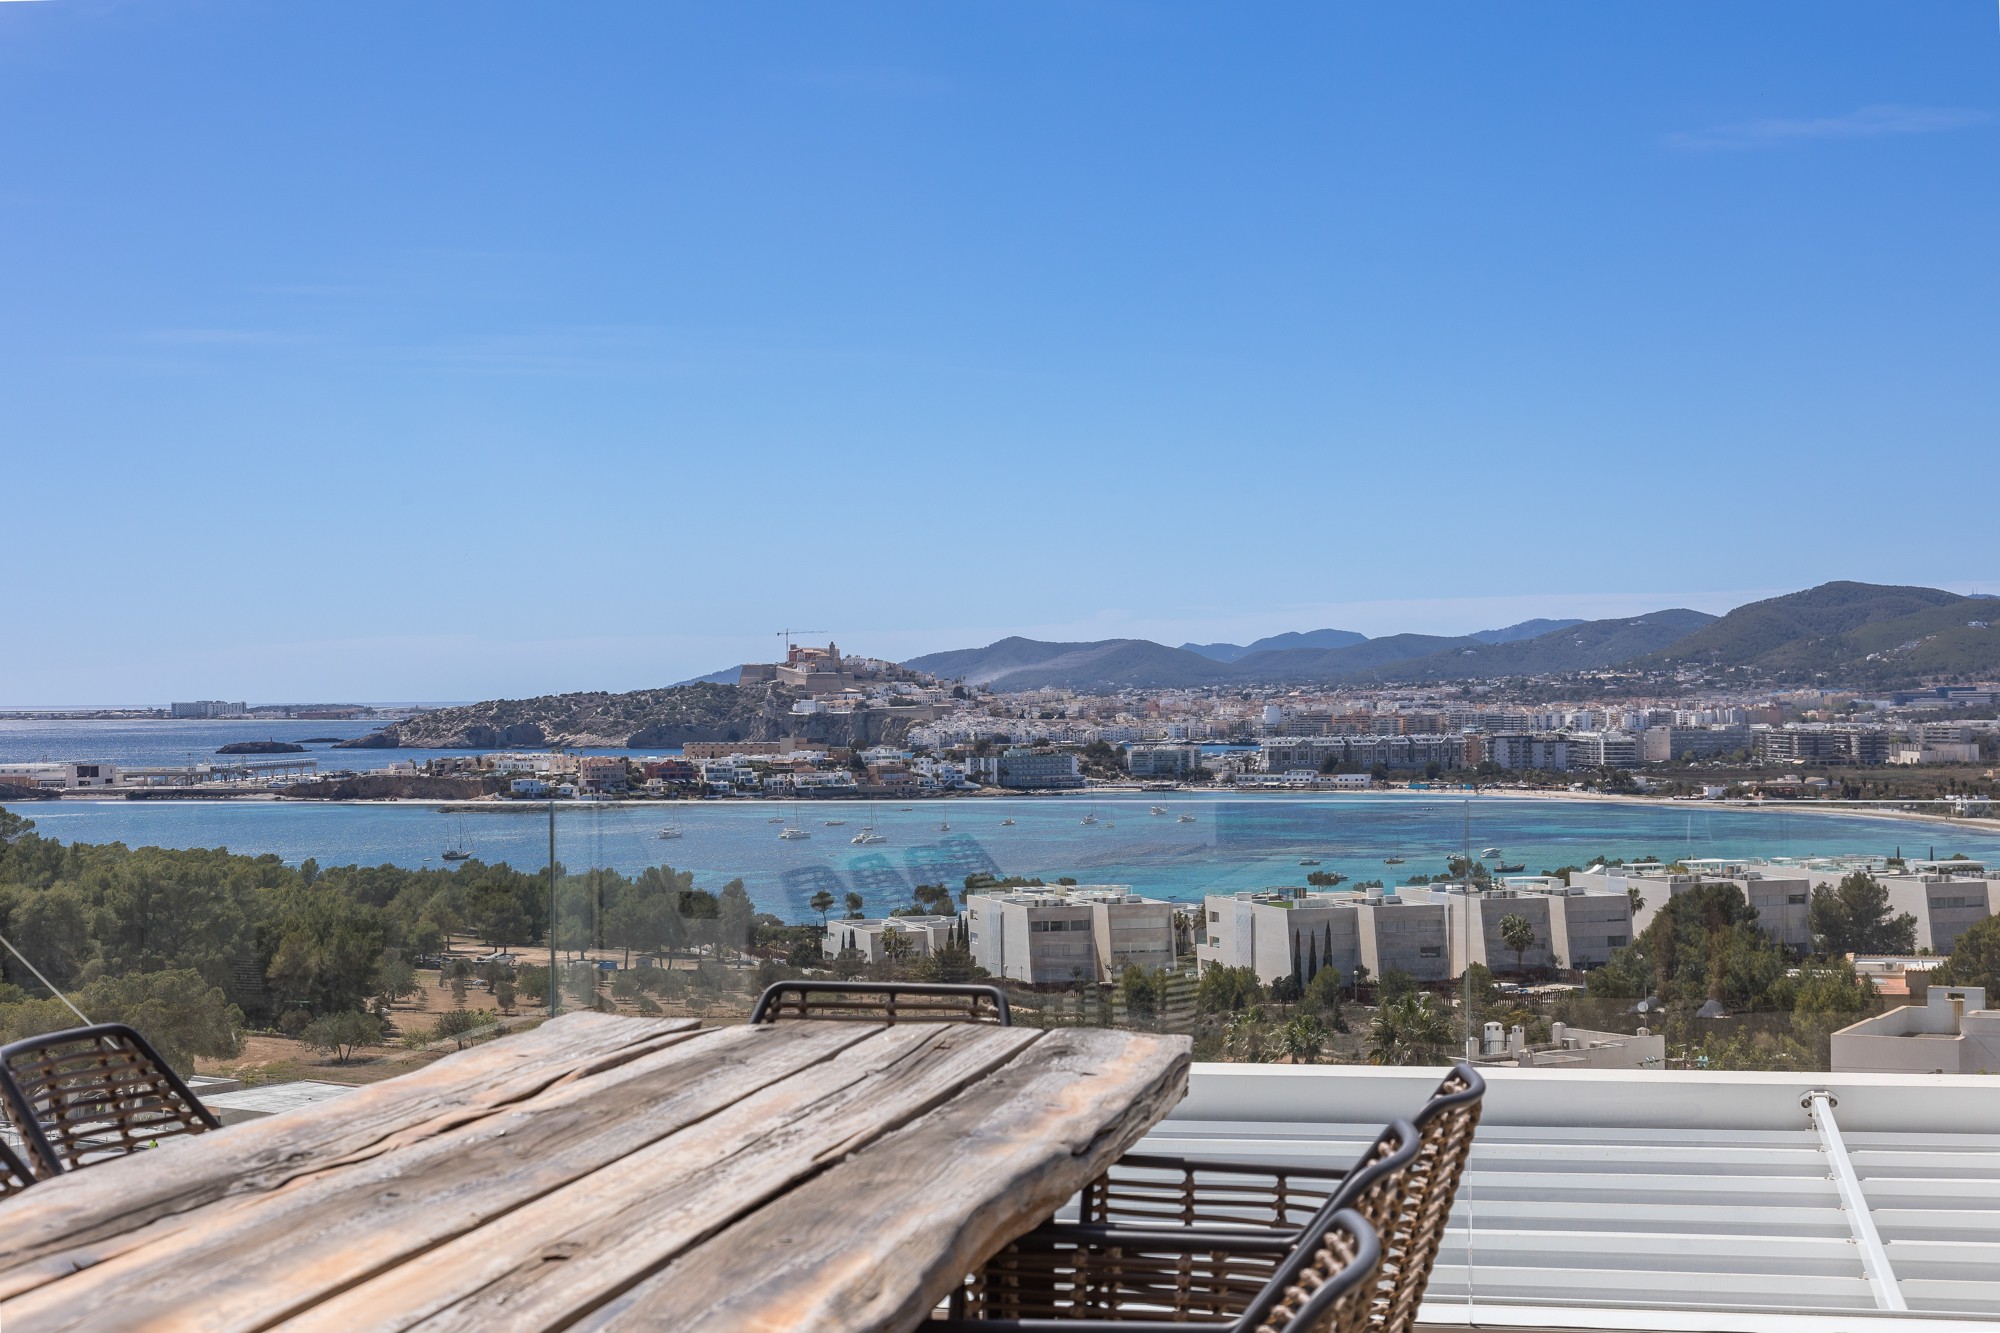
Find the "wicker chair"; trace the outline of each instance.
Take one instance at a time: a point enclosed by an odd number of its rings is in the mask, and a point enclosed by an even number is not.
[[[123,1024],[101,1024],[31,1038],[0,1047],[0,1107],[20,1133],[36,1177],[43,1178],[150,1147],[164,1137],[217,1130],[221,1125],[137,1031]]]
[[[883,982],[782,981],[765,988],[748,1020],[753,1024],[803,1019],[887,1023],[930,1022],[969,1022],[1011,1025],[1011,1016],[1005,994],[997,985]]]
[[[1123,1156],[1080,1194],[1078,1220],[1109,1225],[1157,1226],[1258,1225],[1293,1231],[1325,1204],[1347,1173],[1346,1167],[1300,1166],[1136,1153]],[[1485,1082],[1469,1065],[1455,1065],[1421,1109],[1410,1118],[1424,1138],[1427,1149],[1436,1152],[1461,1133],[1469,1139],[1485,1090]],[[1457,1175],[1448,1182],[1455,1192]]]
[[[966,1309],[986,1319],[1107,1320],[1169,1318],[1223,1323],[1259,1313],[1329,1218],[1346,1209],[1358,1214],[1382,1240],[1400,1223],[1408,1177],[1420,1158],[1421,1140],[1413,1124],[1397,1120],[1385,1128],[1335,1194],[1303,1228],[1288,1230],[1228,1223],[1210,1226],[1145,1228],[1081,1223],[1046,1223],[1006,1247],[974,1275],[963,1296]]]
[[[1172,1279],[1185,1287],[1188,1312],[1224,1315],[1239,1312],[1298,1241],[1302,1213],[1354,1205],[1349,1168],[1297,1167],[1134,1154],[1123,1158],[1080,1194],[1078,1223],[1050,1222],[1037,1230],[1035,1244],[1065,1234],[1106,1246],[1127,1230],[1197,1233],[1226,1241],[1178,1259]],[[1415,1152],[1399,1192],[1398,1215],[1391,1217],[1360,1209],[1377,1228],[1384,1251],[1383,1290],[1371,1327],[1393,1333],[1408,1333],[1428,1282],[1480,1115],[1485,1083],[1474,1069],[1455,1065],[1411,1123],[1416,1135]],[[1017,1268],[1009,1279],[1017,1288],[1033,1281],[1020,1260],[1008,1253],[999,1261]],[[1378,1138],[1363,1163],[1380,1161],[1384,1140]],[[972,1283],[975,1293],[996,1270],[991,1263]]]
[[[6,1142],[0,1140],[0,1198],[4,1198],[23,1190],[33,1183],[35,1178],[26,1164]]]
[[[1186,1333],[1190,1329],[1208,1328],[1223,1333],[1366,1333],[1373,1310],[1382,1252],[1375,1230],[1360,1212],[1350,1209],[1328,1209],[1314,1220],[1268,1280],[1232,1318],[1207,1320],[1167,1319],[1156,1292],[1132,1297],[1151,1308],[1077,1305],[1070,1314],[1051,1317],[947,1318],[930,1320],[920,1327],[930,1333]],[[1185,1241],[1184,1234],[1128,1231],[1125,1246],[1138,1252],[1149,1248],[1147,1238],[1155,1238],[1170,1250]]]

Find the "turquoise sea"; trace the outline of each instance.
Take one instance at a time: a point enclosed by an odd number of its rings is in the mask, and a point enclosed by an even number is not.
[[[660,863],[691,870],[709,887],[741,875],[761,908],[798,921],[812,915],[805,904],[820,889],[861,892],[871,913],[904,904],[915,883],[957,882],[978,871],[1119,884],[1171,900],[1305,882],[1307,858],[1357,881],[1440,871],[1465,839],[1474,852],[1493,846],[1532,872],[1608,855],[1771,857],[1962,853],[2000,861],[2000,835],[1920,821],[1731,807],[1670,806],[1478,796],[1469,800],[1422,792],[1367,795],[1213,797],[1198,794],[985,798],[888,803],[720,801],[566,806],[556,815],[558,857],[568,868],[610,867],[629,873]],[[418,804],[106,801],[31,802],[15,807],[46,835],[69,841],[214,848],[331,864],[443,865],[440,852],[463,834],[479,859],[539,868],[548,855],[546,806],[508,804],[461,815]],[[887,843],[855,847],[850,840],[870,818]],[[792,815],[812,838],[780,841],[780,821]],[[657,831],[671,820],[683,836],[663,841]]]

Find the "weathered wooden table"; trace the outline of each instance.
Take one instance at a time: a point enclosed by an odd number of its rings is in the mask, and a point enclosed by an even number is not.
[[[700,1030],[690,1021],[630,1019],[583,1012],[460,1054],[330,1103],[184,1140],[37,1185],[0,1206],[0,1326],[12,1333],[59,1329],[449,1329],[894,1330],[911,1328],[978,1263],[1051,1211],[1152,1126],[1186,1092],[1187,1039],[1098,1030],[812,1022]]]

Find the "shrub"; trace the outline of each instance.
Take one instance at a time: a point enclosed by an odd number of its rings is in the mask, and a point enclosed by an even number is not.
[[[384,1024],[372,1014],[355,1011],[345,1011],[323,1016],[314,1020],[303,1029],[301,1036],[305,1043],[314,1050],[332,1054],[338,1063],[348,1063],[358,1047],[381,1044]]]

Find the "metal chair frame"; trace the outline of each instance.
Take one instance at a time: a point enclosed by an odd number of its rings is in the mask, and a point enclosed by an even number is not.
[[[1335,1184],[1347,1174],[1347,1167],[1297,1166],[1237,1160],[1134,1153],[1123,1156],[1080,1194],[1079,1221],[1153,1228],[1164,1225],[1263,1225],[1290,1232],[1334,1194]],[[1428,1141],[1437,1139],[1471,1107],[1475,1121],[1486,1084],[1471,1066],[1457,1063],[1411,1120]],[[1181,1174],[1178,1182],[1123,1176],[1131,1171]]]
[[[1078,1222],[1047,1222],[1031,1234],[1033,1245],[1054,1244],[1059,1236],[1115,1251],[1134,1235],[1178,1234],[1194,1242],[1174,1267],[1177,1314],[1227,1315],[1240,1310],[1285,1254],[1310,1231],[1298,1228],[1297,1214],[1305,1208],[1354,1206],[1355,1168],[1299,1168],[1240,1161],[1211,1161],[1173,1156],[1131,1153],[1081,1192]],[[1480,1113],[1486,1083],[1469,1065],[1456,1064],[1412,1121],[1415,1153],[1399,1186],[1396,1216],[1383,1216],[1361,1209],[1378,1231],[1384,1253],[1382,1287],[1370,1327],[1390,1333],[1406,1333],[1411,1328],[1439,1248]],[[1384,1141],[1379,1138],[1363,1162],[1378,1159]],[[1023,1270],[1014,1276],[1024,1289],[1033,1279]],[[1179,1180],[1159,1180],[1162,1173],[1178,1173]],[[1045,1286],[1041,1299],[1055,1299]],[[1153,1277],[1166,1280],[1155,1265]]]
[[[0,1047],[0,1108],[19,1131],[36,1178],[45,1178],[152,1146],[161,1138],[216,1130],[222,1126],[143,1036],[126,1024],[97,1025],[40,1035]]]
[[[35,1182],[35,1177],[27,1165],[6,1142],[0,1140],[0,1199],[19,1192]]]
[[[1011,1026],[1011,1014],[1004,991],[996,985],[911,982],[858,982],[796,980],[775,982],[763,991],[748,1020],[752,1025],[789,1020],[896,1022],[972,1022]]]
[[[1388,1260],[1387,1236],[1402,1222],[1405,1185],[1422,1152],[1419,1132],[1407,1121],[1395,1121],[1385,1128],[1335,1194],[1305,1227],[1289,1232],[1255,1226],[1133,1228],[1086,1223],[1047,1223],[1010,1244],[974,1275],[963,1299],[982,1318],[963,1321],[963,1333],[1019,1328],[1076,1330],[1087,1320],[1130,1331],[1137,1321],[1166,1317],[1247,1329],[1260,1329],[1286,1287],[1295,1281],[1332,1216],[1351,1211],[1374,1231]],[[1388,1298],[1376,1280],[1356,1328],[1364,1327]]]

